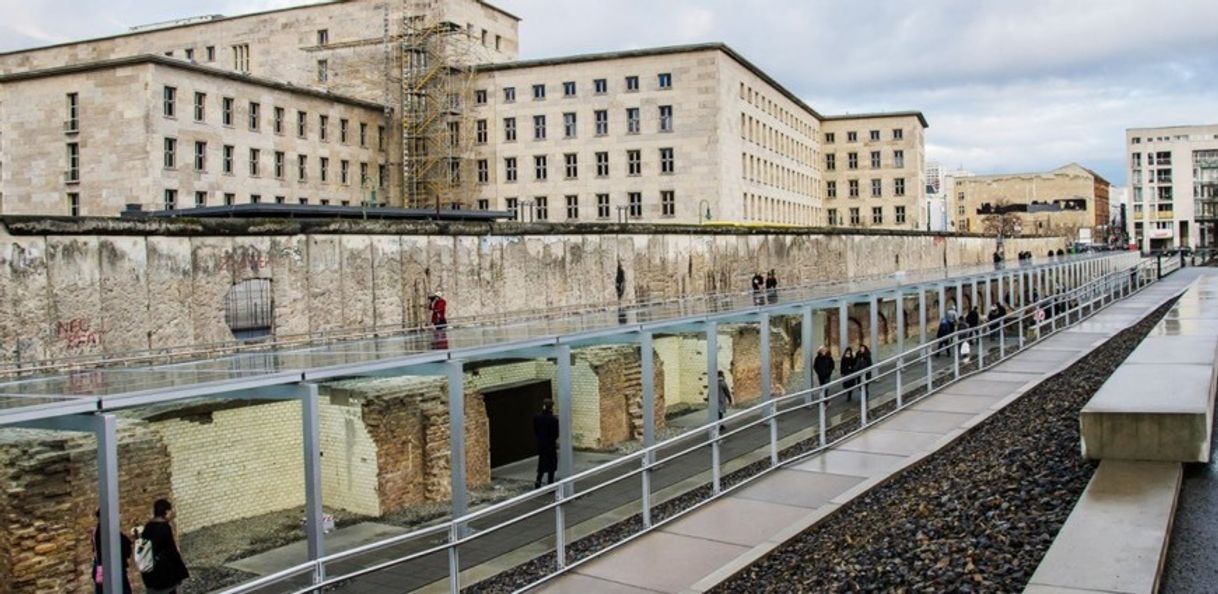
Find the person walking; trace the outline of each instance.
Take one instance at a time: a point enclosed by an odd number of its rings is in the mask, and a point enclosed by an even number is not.
[[[947,345],[947,337],[955,331],[955,325],[948,316],[944,316],[941,320],[936,335],[937,342],[936,345],[936,351],[934,355],[936,358],[947,354],[942,349]]]
[[[429,309],[433,328],[440,330],[446,329],[447,325],[446,309],[447,304],[441,292],[435,291],[429,297]]]
[[[771,269],[767,274],[765,281],[765,285],[767,301],[771,304],[777,303],[777,292],[778,282],[776,278],[775,270]]]
[[[139,534],[139,538],[147,540],[150,544],[154,562],[152,570],[141,573],[141,578],[145,586],[147,594],[176,594],[178,586],[190,576],[189,572],[178,550],[171,525],[174,515],[172,504],[166,499],[155,500],[153,507],[153,518],[147,523]]]
[[[978,306],[973,306],[966,316],[966,322],[969,328],[975,329],[970,334],[975,333],[981,322]]]
[[[853,349],[847,346],[841,357],[840,364],[840,376],[845,379],[854,373],[856,364],[856,358]],[[857,382],[853,377],[843,382],[843,386],[846,392],[846,398],[847,402],[851,401],[853,389]]]
[[[95,594],[103,594],[103,582],[104,574],[102,549],[101,545],[102,539],[100,521],[100,510],[96,510],[95,515],[97,525],[92,534],[93,559],[92,572],[92,579],[95,586]],[[120,554],[122,573],[121,579],[122,589],[122,594],[132,594],[132,587],[128,576],[129,562],[132,558],[133,546],[132,540],[126,535],[120,533]]]
[[[827,346],[821,346],[818,350],[813,362],[813,369],[817,377],[819,385],[823,386],[831,381],[831,377],[835,368],[835,364]]]
[[[754,302],[755,305],[760,305],[764,303],[763,291],[765,287],[765,279],[759,270],[753,276],[750,283]]]
[[[855,357],[855,361],[854,370],[856,374],[861,374],[856,381],[861,386],[861,393],[866,397],[869,392],[869,386],[867,382],[871,379],[871,374],[868,370],[873,364],[870,348],[861,343]]]
[[[558,461],[559,422],[553,411],[553,400],[545,399],[542,405],[542,411],[533,417],[533,430],[536,442],[538,454],[538,462],[534,487],[539,489],[542,485],[543,474],[545,476],[548,484],[553,484]]]
[[[721,421],[732,404],[734,400],[723,371],[718,371],[717,375],[718,391],[718,417]]]

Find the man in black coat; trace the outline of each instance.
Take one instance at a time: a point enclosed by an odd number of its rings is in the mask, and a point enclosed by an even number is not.
[[[140,535],[151,543],[153,556],[155,560],[152,571],[140,574],[147,592],[151,594],[176,594],[178,586],[190,575],[178,550],[170,522],[173,517],[173,507],[167,499],[158,499],[153,506],[154,517],[144,527]]]
[[[543,474],[546,475],[548,484],[553,484],[556,470],[558,457],[559,421],[553,413],[553,400],[546,399],[543,403],[543,410],[533,418],[533,430],[537,445],[538,457],[537,473],[535,483],[535,488],[541,488]]]
[[[819,384],[823,386],[831,381],[831,377],[836,366],[834,361],[827,347],[821,346],[818,350],[813,362],[813,368],[816,374]]]

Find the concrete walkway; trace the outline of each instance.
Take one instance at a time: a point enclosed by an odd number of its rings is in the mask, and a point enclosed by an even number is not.
[[[1189,273],[1178,273],[1128,299],[1113,304],[1080,325],[1052,337],[992,369],[948,386],[875,426],[817,456],[776,471],[688,515],[542,585],[535,591],[550,593],[608,592],[612,593],[703,592],[736,573],[867,490],[940,449],[1041,382],[1085,356],[1107,340],[1178,294],[1195,277]]]

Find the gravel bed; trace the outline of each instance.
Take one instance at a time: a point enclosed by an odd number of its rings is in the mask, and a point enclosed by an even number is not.
[[[1079,458],[1078,414],[1082,407],[1170,307],[1169,303],[1141,322],[1119,334],[1079,362],[1041,384],[942,451],[844,506],[826,521],[789,542],[716,588],[715,592],[1021,592],[1094,472],[1094,465]]]

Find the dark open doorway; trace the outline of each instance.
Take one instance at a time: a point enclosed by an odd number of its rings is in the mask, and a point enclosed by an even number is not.
[[[489,423],[491,467],[496,468],[536,455],[536,445],[532,430],[532,417],[541,411],[542,402],[552,396],[550,380],[530,380],[484,390],[483,394]]]

